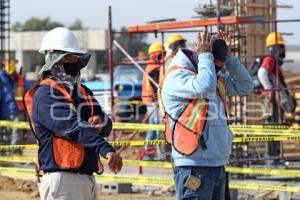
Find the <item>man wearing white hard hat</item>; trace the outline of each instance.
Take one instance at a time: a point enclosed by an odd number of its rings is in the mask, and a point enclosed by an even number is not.
[[[100,174],[104,171],[99,157],[101,156],[108,160],[108,166],[112,172],[116,172],[120,171],[122,167],[122,158],[118,155],[110,144],[105,141],[104,137],[108,136],[112,128],[112,122],[103,111],[90,90],[78,82],[80,74],[80,70],[86,66],[90,58],[90,54],[83,52],[80,48],[77,40],[74,34],[68,29],[59,27],[48,32],[44,37],[42,41],[40,52],[45,54],[45,64],[39,72],[40,80],[37,85],[25,94],[24,101],[30,121],[30,125],[39,145],[37,170],[41,200],[53,199],[98,200],[97,186],[94,177],[94,173]]]

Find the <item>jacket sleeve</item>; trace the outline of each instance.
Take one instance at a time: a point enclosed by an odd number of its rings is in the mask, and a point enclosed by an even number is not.
[[[95,129],[89,126],[89,123],[81,119],[68,103],[65,101],[60,93],[54,89],[55,90],[50,90],[50,86],[41,86],[37,91],[33,100],[33,119],[36,125],[44,127],[49,130],[55,134],[65,138],[70,139],[83,145],[93,150],[97,153],[105,157],[108,152],[113,152],[115,151],[111,145],[107,142],[105,140],[102,136],[97,133]],[[52,95],[50,91],[53,91]],[[58,101],[58,97],[60,97]]]
[[[273,87],[272,83],[271,83],[269,78],[269,74],[268,70],[264,69],[266,68],[260,67],[258,71],[258,78],[264,89],[272,89]]]
[[[214,64],[213,60],[214,60],[212,53],[203,53],[199,55],[198,72],[196,75],[189,71],[185,70],[177,70],[169,74],[166,78],[164,85],[164,93],[174,96],[182,98],[194,99],[197,98],[208,98],[211,94],[215,94],[216,90],[216,73]]]
[[[237,96],[242,96],[247,95],[252,92],[253,88],[254,88],[252,80],[249,73],[244,65],[240,62],[238,58],[232,55],[228,57],[227,57],[225,62],[225,66],[228,72],[229,72],[229,76],[225,76],[226,88],[226,95],[230,96],[239,95]]]
[[[93,98],[94,107],[95,115],[99,116],[103,121],[103,122],[105,125],[102,129],[100,135],[104,137],[108,137],[110,135],[112,128],[112,122],[108,115],[104,112],[103,111],[100,105],[96,99],[95,99],[92,91],[85,86],[83,84],[83,86],[86,90]]]

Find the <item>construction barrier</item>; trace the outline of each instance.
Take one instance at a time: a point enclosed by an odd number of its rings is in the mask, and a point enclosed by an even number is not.
[[[265,137],[236,137],[233,139],[233,143],[237,143],[254,142],[260,142],[279,141],[291,141],[300,140],[300,136],[267,136]],[[158,145],[167,144],[165,140],[140,140],[136,141],[124,141],[108,142],[113,146],[143,146],[147,144],[150,145]],[[0,146],[0,150],[3,149],[11,150],[18,149],[36,149],[39,147],[35,144],[31,144],[27,145],[2,145]]]
[[[280,126],[248,125],[230,125],[230,128],[233,133],[239,135],[270,135],[291,136],[300,136],[300,126]],[[137,130],[142,131],[155,130],[164,131],[165,129],[165,125],[163,124],[152,124],[130,123],[122,123],[114,122],[113,125],[113,129],[116,130],[126,130],[130,131]],[[4,121],[0,121],[0,127],[28,129],[30,128],[28,122],[20,122]]]
[[[248,168],[234,167],[226,166],[226,171],[230,173],[239,174],[252,174],[270,176],[286,176],[296,178],[300,178],[300,170],[292,170],[276,169],[254,168]],[[123,161],[123,165],[126,166],[137,166],[150,167],[154,167],[170,169],[172,168],[172,164],[169,162],[150,161],[128,160],[124,159]],[[16,156],[0,156],[0,161],[4,162],[15,163],[32,163],[37,161],[37,159],[32,157]]]
[[[104,175],[96,176],[97,183],[98,182],[122,182],[138,184],[145,184],[166,185],[174,185],[174,180],[170,177],[164,177],[142,176],[126,175],[118,174],[120,175],[106,174],[102,174]],[[266,190],[277,191],[296,192],[300,192],[300,187],[284,186],[279,186],[251,183],[240,183],[232,181],[228,184],[231,189],[256,190]],[[18,168],[0,167],[0,172],[5,173],[17,173],[28,174],[32,175],[36,172],[32,169]]]

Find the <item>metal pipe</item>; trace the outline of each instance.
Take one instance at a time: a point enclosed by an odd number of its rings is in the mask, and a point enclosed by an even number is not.
[[[108,19],[108,40],[109,38],[108,43],[109,41],[108,56],[109,71],[110,79],[110,92],[111,110],[111,114],[113,121],[115,120],[114,103],[114,86],[113,69],[114,65],[113,62],[113,42],[112,44],[113,39],[112,26],[112,11],[111,6],[109,6]],[[115,140],[115,134],[113,131],[112,135],[112,139]]]
[[[276,73],[275,71],[276,75],[276,90],[278,91],[275,91],[275,100],[277,96],[277,104],[278,116],[279,124],[282,124],[281,112],[281,108],[280,103],[281,103],[280,90],[280,72],[281,74],[279,67],[280,67],[278,63],[278,57],[276,60]],[[278,45],[277,28],[277,22],[274,23],[275,33],[275,40],[276,48],[278,48],[277,43]],[[279,49],[276,50],[279,51]],[[279,53],[278,51],[277,53]]]
[[[133,56],[130,56],[122,46],[115,40],[113,40],[113,42],[122,52],[139,70],[145,75],[147,76],[147,77],[152,83],[156,88],[160,88],[159,87],[158,83],[155,82],[150,75],[146,73],[144,69],[131,57]]]
[[[217,2],[216,15],[218,24],[217,27],[218,25],[218,30],[220,30],[221,20],[220,5],[220,0],[217,0]]]

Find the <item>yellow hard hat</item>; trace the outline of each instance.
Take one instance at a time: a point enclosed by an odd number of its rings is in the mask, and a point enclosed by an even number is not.
[[[285,44],[285,42],[282,36],[278,31],[276,35],[276,32],[273,32],[269,34],[266,39],[266,46],[268,47],[272,46],[276,44]],[[277,40],[277,42],[275,41]],[[277,39],[276,38],[277,36]]]
[[[12,74],[16,72],[16,64],[14,63],[5,62],[5,69],[7,73],[11,75]]]
[[[149,55],[153,53],[159,52],[163,52],[164,50],[164,48],[162,44],[158,42],[153,42],[150,46],[148,50],[148,53]]]
[[[182,41],[186,41],[187,40],[183,38],[182,35],[178,34],[173,34],[168,38],[167,43],[169,48],[171,48],[172,44],[177,41],[184,40]]]

